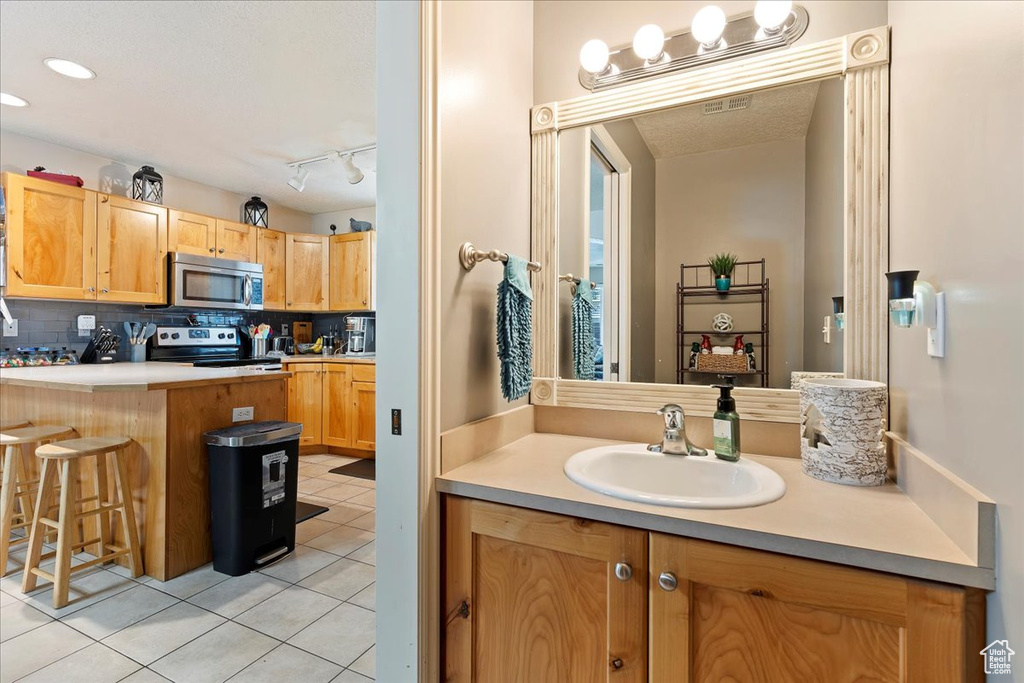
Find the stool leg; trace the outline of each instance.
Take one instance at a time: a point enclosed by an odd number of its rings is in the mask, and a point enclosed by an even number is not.
[[[0,486],[0,535],[0,575],[5,575],[7,571],[11,526],[14,513],[15,488],[17,484],[16,471],[14,463],[16,446],[8,445],[5,450],[3,474]]]
[[[76,458],[68,458],[61,463],[61,481],[62,485],[59,514],[53,599],[53,608],[59,609],[67,605],[69,600],[69,586],[73,541],[72,530],[78,525],[75,513],[78,470],[78,463]]]
[[[103,453],[96,456],[96,485],[97,507],[101,508],[108,503],[107,468],[107,454]],[[97,522],[100,541],[100,550],[98,555],[102,556],[109,552],[108,546],[111,544],[112,512],[104,512],[97,515]]]
[[[125,451],[123,448],[115,452],[116,478],[121,504],[123,505],[121,517],[123,526],[124,537],[130,551],[129,555],[133,579],[143,575],[143,565],[134,510],[134,506],[131,486],[127,468]]]
[[[30,537],[23,575],[22,592],[27,593],[35,589],[37,584],[37,576],[31,571],[38,568],[43,542],[43,538],[48,528],[43,525],[40,520],[49,510],[55,480],[57,476],[57,466],[54,461],[47,459],[42,459],[41,466],[40,483],[35,510],[35,514],[30,529]]]
[[[34,516],[33,511],[31,489],[27,484],[23,484],[17,488],[19,489],[17,494],[21,508],[21,512],[26,522],[31,522]],[[22,482],[27,482],[31,480],[28,464],[32,455],[30,451],[29,444],[22,444],[20,456],[17,461],[17,481]]]

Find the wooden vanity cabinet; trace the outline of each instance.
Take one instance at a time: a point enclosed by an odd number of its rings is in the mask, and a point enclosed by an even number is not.
[[[286,237],[286,309],[301,311],[322,311],[328,309],[330,260],[327,237],[323,235],[288,233]]]
[[[935,683],[983,680],[981,652],[984,642],[984,595],[982,591],[705,541],[643,531],[447,495],[445,503],[444,654],[447,681],[504,680],[558,681],[637,680],[679,683],[723,681],[879,681]],[[628,647],[619,646],[613,630],[629,624],[643,632],[629,634]],[[625,583],[616,578],[613,563],[631,563],[634,577]],[[638,646],[649,670],[636,663]],[[633,589],[644,593],[638,606]]]
[[[329,237],[331,277],[330,281],[330,309],[337,311],[366,311],[375,310],[375,265],[376,231],[369,231],[360,233],[348,233]]]
[[[113,195],[100,194],[97,203],[97,301],[148,304],[166,303],[167,293],[167,209],[157,205],[136,201]]]
[[[257,262],[263,265],[263,278],[264,310],[286,310],[286,233],[269,229],[259,229],[257,233]]]
[[[360,364],[333,362],[319,363],[285,363],[285,369],[294,374],[289,380],[289,420],[304,424],[299,446],[324,446],[370,452],[375,451],[375,366],[371,364]]]

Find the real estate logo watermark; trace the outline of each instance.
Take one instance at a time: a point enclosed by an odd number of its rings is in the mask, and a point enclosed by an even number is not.
[[[1008,640],[995,640],[980,652],[981,656],[984,657],[984,674],[1008,674],[1012,673],[1012,658],[1015,653],[1009,646]]]

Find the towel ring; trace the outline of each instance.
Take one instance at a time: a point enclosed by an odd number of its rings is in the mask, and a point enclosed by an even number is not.
[[[463,268],[468,271],[472,270],[476,264],[485,260],[497,262],[508,262],[508,254],[495,249],[488,252],[477,249],[471,242],[465,242],[460,246],[459,253],[459,260]],[[527,264],[527,269],[532,272],[539,272],[542,268],[541,264],[530,260]]]

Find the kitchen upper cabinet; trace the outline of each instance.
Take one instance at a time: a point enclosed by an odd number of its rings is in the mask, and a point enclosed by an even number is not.
[[[267,229],[259,229],[257,233],[257,262],[263,265],[263,282],[264,310],[286,310],[286,236],[284,232]]]
[[[97,205],[97,300],[149,304],[166,303],[167,209],[157,205],[136,201],[113,195],[100,194]]]
[[[286,310],[311,311],[328,310],[329,283],[328,276],[330,270],[328,241],[325,235],[286,233]]]
[[[96,265],[97,193],[79,188],[4,172],[2,179],[7,205],[7,296],[50,299],[91,300],[96,298],[97,270]]]
[[[352,424],[353,390],[350,365],[337,363],[324,363],[323,401],[323,443],[328,446],[345,447],[352,447]]]
[[[612,525],[449,496],[445,502],[446,521],[444,604],[445,682],[471,681],[632,682],[647,681],[647,532]]]
[[[330,292],[330,310],[352,311],[375,310],[375,265],[376,231],[361,232],[330,236],[330,263],[331,269]]]
[[[216,219],[216,257],[221,258],[252,263],[257,261],[257,230],[254,226],[220,219]]]
[[[170,209],[169,214],[168,237],[168,251],[211,257],[216,256],[216,218]]]
[[[322,423],[323,373],[322,363],[294,363],[287,366],[292,375],[288,381],[288,421],[301,423],[303,427],[300,437],[300,446],[318,444],[322,443]]]

